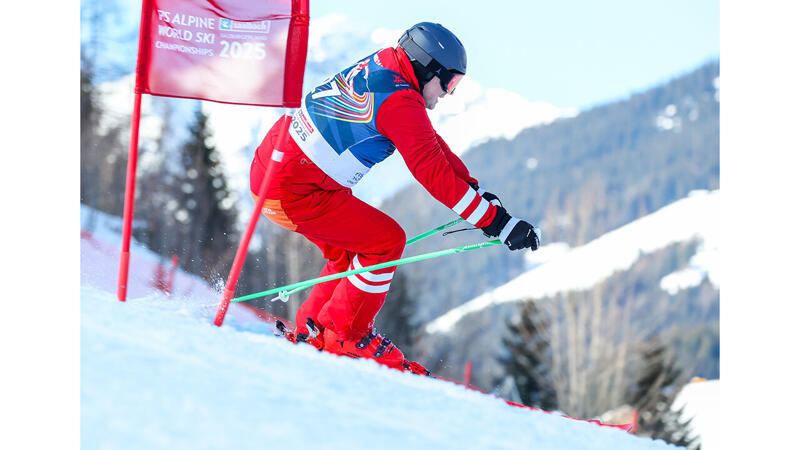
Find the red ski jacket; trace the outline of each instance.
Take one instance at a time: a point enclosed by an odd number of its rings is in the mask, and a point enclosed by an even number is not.
[[[496,215],[496,207],[483,198],[468,183],[477,184],[477,180],[471,176],[467,168],[435,131],[427,114],[424,101],[410,61],[401,48],[386,48],[376,53],[371,60],[379,66],[397,73],[404,79],[406,88],[399,88],[378,104],[374,119],[378,134],[389,140],[400,153],[414,178],[435,198],[461,217],[477,227],[489,226]],[[313,139],[320,140],[319,126],[314,126],[313,119],[304,114],[305,106],[297,113],[289,130],[291,138],[286,142],[301,151]],[[263,162],[269,161],[272,149],[263,144],[257,151],[256,158]],[[310,160],[316,160],[315,156],[307,153]],[[337,179],[332,172],[330,177]],[[358,64],[367,64],[366,60]],[[324,173],[325,167],[319,167]]]
[[[388,68],[401,74],[416,90],[407,89],[396,92],[384,101],[377,113],[377,123],[379,131],[394,143],[412,174],[428,192],[440,202],[477,227],[484,227],[490,225],[495,216],[497,208],[481,197],[467,183],[479,184],[477,180],[471,176],[466,166],[451,150],[441,137],[435,132],[426,111],[424,99],[420,93],[418,83],[409,60],[402,49],[388,48],[379,53],[380,60]]]

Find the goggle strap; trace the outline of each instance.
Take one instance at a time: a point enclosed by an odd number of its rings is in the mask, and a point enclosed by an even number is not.
[[[399,41],[399,45],[403,48],[407,55],[413,58],[425,67],[436,61],[416,43],[407,32],[406,32]]]

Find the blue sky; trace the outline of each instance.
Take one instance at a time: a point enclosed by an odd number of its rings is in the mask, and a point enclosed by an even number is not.
[[[720,58],[720,14],[718,1],[682,0],[660,1],[646,0],[566,1],[507,1],[501,2],[467,1],[405,0],[398,2],[360,1],[311,1],[311,18],[340,13],[367,27],[376,28],[404,29],[420,21],[439,22],[458,35],[468,50],[468,73],[486,88],[506,88],[532,101],[544,101],[562,107],[576,107],[582,110],[601,103],[622,98],[686,72],[709,60]]]

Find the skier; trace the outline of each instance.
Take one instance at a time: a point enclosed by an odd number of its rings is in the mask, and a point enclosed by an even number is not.
[[[353,196],[351,188],[373,167],[398,149],[412,174],[432,196],[490,237],[498,237],[512,250],[539,247],[539,239],[532,224],[509,215],[496,196],[479,187],[478,182],[433,128],[425,109],[434,109],[439,99],[453,92],[466,71],[466,51],[456,36],[440,24],[422,22],[405,31],[396,47],[379,50],[338,73],[310,91],[294,115],[277,120],[258,148],[251,166],[251,190],[257,193],[282,127],[287,128],[289,134],[282,157],[271,178],[262,212],[268,219],[282,227],[301,234],[319,247],[327,261],[319,277],[398,259],[402,256],[406,239],[403,229],[390,217]],[[402,352],[373,328],[374,320],[383,304],[396,268],[390,267],[317,284],[297,311],[295,337],[313,339],[314,346],[329,352],[357,358],[370,358],[390,367],[401,368],[406,361]]]

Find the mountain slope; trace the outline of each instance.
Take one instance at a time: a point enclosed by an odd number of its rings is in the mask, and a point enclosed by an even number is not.
[[[571,246],[580,245],[679,199],[696,189],[717,189],[719,185],[719,140],[718,63],[708,63],[694,71],[622,101],[598,107],[572,118],[560,119],[549,125],[527,128],[511,140],[498,139],[476,146],[464,155],[464,161],[483,188],[498,195],[511,215],[527,219],[542,228],[542,244],[565,242]],[[499,248],[469,256],[468,263],[425,262],[400,269],[424,295],[420,302],[419,320],[427,321],[464,302],[521,274],[525,267],[523,252],[512,252]],[[420,186],[413,184],[382,204],[382,209],[397,220],[411,236],[452,219],[452,211],[437,202]],[[421,242],[407,252],[421,253],[474,242],[479,238],[475,234],[461,233],[443,240],[433,239]]]
[[[629,269],[634,262],[644,254],[651,253],[672,243],[699,238],[704,245],[702,250],[708,255],[704,260],[708,267],[696,266],[685,269],[698,271],[700,280],[707,274],[715,285],[719,288],[719,249],[718,244],[719,191],[711,192],[695,191],[692,195],[609,233],[587,244],[568,251],[515,278],[509,282],[453,309],[429,323],[424,329],[429,333],[450,332],[456,324],[470,313],[476,313],[492,305],[509,302],[548,297],[571,291],[586,290],[609,277],[615,272]],[[671,278],[667,279],[665,286],[672,293],[677,292],[678,286],[669,285]]]
[[[474,384],[486,390],[495,389],[498,377],[504,376],[497,359],[505,352],[502,342],[508,320],[518,316],[524,302],[536,302],[553,322],[562,324],[571,319],[567,310],[577,309],[588,322],[574,324],[588,335],[599,330],[603,337],[603,346],[609,349],[633,345],[649,336],[661,334],[675,351],[682,368],[690,374],[713,378],[719,378],[719,280],[720,276],[719,229],[720,192],[696,191],[689,196],[581,246],[562,249],[539,261],[536,266],[503,285],[482,294],[427,323],[418,341],[422,363],[446,376],[455,377],[467,361],[473,364]],[[597,327],[591,319],[598,317],[603,326]],[[620,318],[619,311],[627,311],[627,319]],[[564,341],[550,336],[550,344]]]

